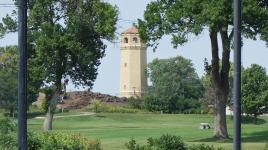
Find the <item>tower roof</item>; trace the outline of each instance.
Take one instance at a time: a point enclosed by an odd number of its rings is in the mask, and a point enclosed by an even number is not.
[[[138,34],[139,33],[137,28],[133,26],[133,27],[128,28],[128,29],[121,33],[124,34]]]

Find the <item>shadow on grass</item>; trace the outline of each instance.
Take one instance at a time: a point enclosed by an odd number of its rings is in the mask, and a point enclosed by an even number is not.
[[[44,116],[46,114],[43,112],[28,112],[27,114],[27,118],[30,119],[40,116]]]
[[[255,118],[251,116],[242,116],[242,121],[241,119],[242,124],[252,124],[259,125],[267,123],[266,122],[266,120],[259,118]]]
[[[259,118],[255,118],[252,116],[241,116],[241,123],[244,124],[249,124],[258,125],[265,124],[267,121],[263,119]],[[233,116],[230,116],[230,118],[229,118],[232,122],[233,120]]]
[[[251,133],[245,136],[242,135],[242,142],[248,142],[255,143],[259,142],[264,143],[262,142],[267,143],[268,143],[268,130],[266,130],[264,131]],[[226,143],[232,143],[232,138],[221,140],[211,137],[212,138],[207,138],[201,139],[190,141],[191,142],[209,142]]]
[[[230,138],[226,139],[222,139],[220,140],[216,138],[213,137],[201,139],[190,141],[191,142],[210,142],[225,143],[231,143],[232,141],[232,139]]]
[[[102,118],[106,118],[106,116],[98,114],[94,116],[97,116],[95,117]]]
[[[252,133],[247,135],[247,136],[242,138],[242,141],[245,142],[263,142],[268,143],[268,130],[264,130],[266,131],[256,132]]]

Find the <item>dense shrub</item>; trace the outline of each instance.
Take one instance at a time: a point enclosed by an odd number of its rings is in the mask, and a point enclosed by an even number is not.
[[[37,136],[38,135],[30,132],[28,132],[27,135],[27,148],[30,150],[38,150],[42,148],[42,143],[41,139]]]
[[[150,95],[149,94],[144,97],[144,104],[146,109],[150,111],[161,111],[167,113],[175,113],[194,114],[199,114],[201,113],[201,109],[199,101],[195,99],[188,98],[172,99],[168,100],[169,98],[167,97],[166,99],[162,97],[163,98]]]
[[[87,139],[79,135],[68,134],[60,133],[55,133],[46,132],[42,133],[32,133],[28,134],[28,149],[31,150],[56,150],[60,149],[65,150],[101,150],[100,142],[98,140],[96,141],[90,141]]]
[[[134,139],[132,139],[127,143],[125,144],[128,150],[225,150],[222,148],[216,148],[213,146],[209,146],[202,144],[196,145],[192,145],[188,146],[184,143],[180,137],[172,135],[166,134],[167,135],[163,135],[159,138],[149,138],[147,141],[147,145],[138,145]]]
[[[171,58],[167,59],[156,59],[152,61],[152,62],[148,64],[148,74],[151,81],[152,85],[147,88],[145,96],[145,106],[148,110],[153,111],[159,111],[167,113],[193,113],[198,111],[193,109],[200,109],[200,105],[198,103],[198,99],[203,96],[204,89],[202,84],[190,60],[179,56]]]
[[[16,126],[15,122],[7,118],[3,118],[5,119],[0,120],[0,149],[7,150],[15,149],[16,147],[16,142],[17,144],[15,134],[12,133],[16,130]]]
[[[185,144],[180,137],[172,135],[171,135],[165,134],[167,135],[163,135],[159,138],[153,139],[154,138],[149,138],[148,140],[149,144],[159,149],[164,150],[186,150],[186,146]]]
[[[146,95],[144,98],[144,104],[146,109],[150,111],[162,111],[167,112],[168,108],[167,105],[168,107],[167,101],[163,101],[155,96],[151,95]]]
[[[51,132],[38,133],[34,133],[28,132],[27,139],[27,144],[28,150],[59,150],[57,149],[66,150],[101,150],[101,146],[99,141],[98,140],[94,141],[91,141],[79,135],[75,135],[71,134]],[[15,122],[9,119],[3,119],[1,120],[0,121],[0,149],[3,150],[13,150],[17,149],[16,126]]]
[[[102,102],[100,100],[94,99],[93,99],[89,105],[89,109],[94,112],[97,113],[101,112],[101,110]]]
[[[144,107],[144,100],[140,97],[131,97],[126,100],[128,100],[128,104],[130,108],[139,109],[145,108]]]
[[[266,143],[264,150],[268,150],[268,143]]]
[[[126,146],[128,150],[152,150],[152,146],[151,148],[150,145],[141,145],[143,146],[138,145],[134,139],[130,139],[132,140],[125,144],[125,146]]]
[[[102,112],[113,113],[136,113],[139,111],[136,109],[126,108],[126,107],[115,105],[107,104],[103,104],[102,107]]]
[[[186,144],[184,143],[180,137],[166,134],[167,135],[163,135],[159,138],[149,138],[147,141],[148,144],[146,145],[141,145],[143,146],[138,145],[134,139],[133,138],[130,142],[126,143],[126,147],[130,150],[187,150]]]
[[[199,114],[201,113],[201,109],[200,104],[198,100],[189,98],[188,99],[184,98],[186,99],[181,99],[177,101],[176,106],[177,111],[175,111],[179,113],[190,114]]]
[[[222,148],[215,148],[212,144],[211,146],[203,144],[200,144],[196,145],[192,145],[188,147],[188,150],[225,150]]]
[[[89,105],[88,109],[91,111],[95,112],[96,113],[104,112],[111,113],[135,113],[139,111],[137,109],[129,108],[123,106],[110,104],[104,103],[103,103],[99,100],[93,100]]]

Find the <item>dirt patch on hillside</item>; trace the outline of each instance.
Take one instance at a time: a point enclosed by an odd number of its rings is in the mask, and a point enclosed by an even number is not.
[[[59,103],[57,107],[59,108],[70,109],[79,109],[87,107],[91,102],[94,99],[100,100],[101,102],[106,103],[111,103],[123,105],[127,103],[127,98],[121,98],[119,97],[106,94],[90,92],[88,91],[77,91],[73,92],[68,92],[67,94],[67,98],[63,100],[63,103]],[[44,97],[44,94],[40,93],[39,96],[38,101],[33,104],[36,105],[41,105],[42,101],[45,98],[41,98],[39,97]]]

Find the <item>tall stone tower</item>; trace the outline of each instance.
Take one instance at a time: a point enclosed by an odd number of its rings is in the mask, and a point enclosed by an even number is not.
[[[132,27],[121,33],[120,56],[120,97],[132,97],[143,96],[144,93],[147,86],[147,78],[145,70],[146,72],[147,63],[146,44],[142,43],[141,43],[137,28],[133,27]]]

